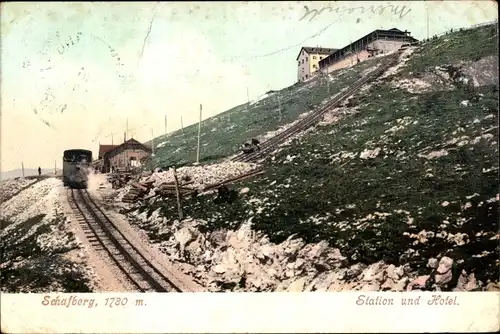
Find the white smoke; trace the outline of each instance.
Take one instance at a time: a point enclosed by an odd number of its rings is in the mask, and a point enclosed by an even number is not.
[[[107,187],[107,183],[108,183],[106,174],[99,173],[95,174],[93,168],[89,168],[88,178],[87,187],[88,191],[96,191],[99,189],[101,185],[106,185]]]

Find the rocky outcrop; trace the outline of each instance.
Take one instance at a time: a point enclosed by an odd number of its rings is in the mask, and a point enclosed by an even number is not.
[[[185,272],[213,291],[227,290],[232,291],[286,291],[290,292],[307,291],[419,291],[438,290],[471,291],[481,287],[473,273],[468,273],[464,270],[459,274],[454,274],[454,261],[451,257],[429,258],[427,266],[430,274],[419,276],[408,264],[399,266],[381,261],[368,265],[361,263],[353,263],[343,255],[339,249],[330,247],[326,241],[307,245],[302,239],[291,236],[280,244],[272,244],[268,238],[253,230],[251,220],[244,223],[235,231],[218,230],[207,234],[200,233],[200,228],[208,222],[201,220],[186,219],[180,222],[176,220],[172,222],[161,218],[156,210],[149,218],[141,217],[147,222],[155,222],[160,227],[158,234],[162,240],[159,246],[171,259],[184,263],[183,268]],[[137,212],[130,215],[135,219],[141,218]],[[489,289],[496,289],[492,284]]]
[[[423,93],[438,90],[450,90],[456,87],[465,87],[473,92],[475,87],[494,85],[498,86],[498,56],[488,56],[477,61],[471,62],[461,62],[454,64],[447,64],[428,69],[425,73],[419,74],[412,78],[406,78],[397,80],[392,83],[394,87],[403,88],[413,93]]]

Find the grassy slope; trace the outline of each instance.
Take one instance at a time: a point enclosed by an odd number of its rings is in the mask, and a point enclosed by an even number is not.
[[[317,79],[307,83],[301,83],[288,87],[269,96],[252,105],[243,104],[202,122],[202,134],[201,139],[202,147],[200,161],[207,162],[222,158],[237,152],[239,146],[245,141],[274,130],[297,119],[300,114],[312,110],[328,97],[336,94],[341,90],[361,77],[363,71],[379,62],[379,58],[358,65],[346,70],[333,73],[334,80],[330,82],[328,87],[325,80]],[[184,128],[184,134],[179,130],[167,136],[155,138],[155,143],[159,144],[166,141],[165,145],[156,149],[155,165],[161,166],[175,164],[179,165],[193,162],[196,158],[197,133],[199,127],[195,124]],[[282,120],[279,119],[279,103],[281,103]]]
[[[20,223],[16,229],[2,236],[2,243],[0,247],[0,259],[3,265],[0,275],[0,282],[5,292],[44,292],[51,291],[54,281],[58,283],[63,292],[91,292],[87,278],[83,276],[74,263],[64,257],[65,253],[75,248],[73,244],[49,252],[40,248],[37,239],[47,233],[51,233],[51,225],[55,228],[65,220],[61,215],[49,223],[41,224],[45,215],[39,215]],[[0,225],[4,228],[12,223],[8,221],[0,221]],[[36,231],[24,239],[24,236],[36,226]],[[69,231],[71,239],[74,239],[73,233]]]
[[[429,257],[447,254],[453,258],[465,260],[459,265],[469,271],[475,269],[477,279],[498,278],[498,241],[489,239],[497,232],[498,212],[498,201],[484,202],[498,193],[498,98],[497,87],[484,87],[473,93],[461,86],[450,92],[433,92],[417,95],[390,87],[384,82],[361,97],[360,112],[343,120],[338,124],[322,127],[302,138],[300,144],[286,148],[277,155],[275,161],[268,161],[265,177],[239,184],[250,189],[249,193],[232,204],[217,204],[204,195],[184,202],[185,213],[194,217],[207,219],[212,222],[209,229],[238,227],[242,220],[253,216],[254,228],[266,232],[274,242],[280,242],[294,233],[310,242],[328,240],[332,246],[338,246],[349,259],[370,263],[383,259],[391,263],[408,262],[416,269],[424,268]],[[422,71],[426,68],[466,59],[467,55],[494,51],[493,40],[482,33],[489,28],[482,28],[474,32],[462,32],[429,42],[416,57],[409,61],[409,69]],[[443,231],[454,234],[465,233],[468,240],[464,245],[456,246],[453,241],[438,236]],[[366,149],[378,148],[382,150],[375,159],[363,160],[353,156]],[[407,234],[431,231],[427,242],[416,244]],[[175,201],[161,203],[165,215],[174,217],[176,210]],[[446,149],[449,155],[429,160],[418,155]],[[477,38],[471,46],[476,52],[462,50],[471,36]],[[444,39],[459,40],[468,36],[466,40],[442,47]],[[471,144],[470,139],[489,134],[493,136]],[[386,131],[398,125],[405,125],[398,132]],[[460,105],[463,100],[471,100],[473,105],[466,107]],[[287,162],[286,156],[299,156],[292,162]],[[490,252],[485,256],[472,257],[484,251]],[[439,57],[433,57],[433,50],[439,50]],[[466,138],[470,141],[463,145],[459,142]],[[451,202],[447,207],[442,205],[444,201]],[[467,203],[471,204],[467,210],[463,206]],[[470,199],[465,196],[480,194]],[[258,201],[247,201],[251,196]],[[418,252],[410,253],[409,247]],[[478,98],[474,101],[471,94]]]
[[[487,25],[489,26],[480,27],[476,29],[456,31],[446,35],[441,36],[425,44],[420,52],[414,55],[400,74],[417,73],[422,72],[429,68],[450,63],[455,63],[459,61],[476,61],[486,56],[494,55],[498,55],[498,45],[496,42],[497,38],[497,25]]]

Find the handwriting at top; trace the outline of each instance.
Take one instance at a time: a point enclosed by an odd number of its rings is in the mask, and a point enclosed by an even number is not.
[[[356,11],[360,11],[362,14],[368,11],[374,14],[382,15],[387,8],[391,6],[391,13],[395,15],[399,15],[400,20],[405,16],[410,12],[411,12],[411,8],[390,5],[382,6],[383,5],[375,6],[373,5],[365,7],[366,6],[348,7],[350,8],[342,7],[336,7],[326,6],[320,9],[309,9],[309,7],[304,4],[305,13],[299,21],[301,21],[310,16],[309,22],[325,11],[328,12],[336,12],[337,14],[341,14],[347,12],[351,14]]]
[[[78,32],[76,36],[76,41],[73,40],[71,36],[69,36],[69,40],[68,40],[62,44],[60,46],[57,51],[58,51],[58,53],[62,55],[64,53],[69,49],[69,47],[74,45],[80,41],[80,36],[81,38],[82,34],[81,32]],[[59,36],[59,32],[57,32],[56,34],[58,38]]]

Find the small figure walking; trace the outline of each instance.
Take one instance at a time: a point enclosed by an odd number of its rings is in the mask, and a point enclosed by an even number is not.
[[[38,167],[38,174],[40,177],[41,173],[41,169],[42,168]]]

